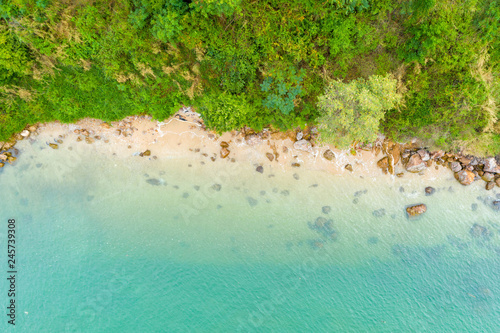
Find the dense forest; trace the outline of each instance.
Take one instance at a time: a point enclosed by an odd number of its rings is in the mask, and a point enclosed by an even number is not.
[[[318,125],[324,140],[343,146],[359,141],[368,142],[381,132],[399,141],[418,136],[427,144],[448,149],[464,147],[479,154],[500,153],[499,89],[500,49],[500,0],[168,0],[0,0],[0,141],[30,124],[54,120],[72,122],[83,117],[94,117],[110,121],[137,114],[148,114],[163,121],[183,105],[191,105],[202,114],[207,126],[219,132],[248,126],[257,130],[270,126],[282,130],[309,125]]]

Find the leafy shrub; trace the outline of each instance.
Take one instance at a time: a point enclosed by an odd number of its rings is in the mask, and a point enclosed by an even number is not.
[[[287,115],[295,109],[295,100],[302,92],[301,83],[303,79],[304,71],[300,71],[298,74],[294,68],[290,67],[287,71],[278,70],[273,72],[267,77],[266,77],[261,85],[261,90],[266,93],[267,93],[265,98],[262,102],[263,106],[271,110],[275,110]]]
[[[401,96],[396,93],[396,80],[392,79],[388,76],[383,77],[374,75],[370,77],[366,82],[364,79],[357,79],[345,84],[339,80],[330,82],[325,91],[325,94],[319,97],[318,106],[322,113],[318,120],[320,132],[324,140],[334,143],[340,146],[344,147],[355,141],[370,142],[375,140],[379,131],[379,124],[384,115],[384,111],[395,107],[401,101]]]
[[[244,95],[235,95],[228,93],[224,93],[217,95],[207,95],[203,97],[200,103],[199,110],[208,128],[216,130],[219,133],[235,129],[239,129],[247,125],[256,125],[255,119],[251,119],[256,117],[256,109],[247,99]]]

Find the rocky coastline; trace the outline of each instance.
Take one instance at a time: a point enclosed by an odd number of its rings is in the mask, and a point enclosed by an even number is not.
[[[431,151],[419,145],[416,140],[410,143],[398,143],[387,138],[380,137],[376,142],[369,144],[355,144],[347,153],[354,156],[364,152],[371,152],[372,158],[383,173],[402,177],[408,173],[422,174],[432,168],[438,169],[439,166],[449,168],[459,183],[466,186],[478,181],[484,181],[485,190],[491,190],[496,186],[500,187],[500,162],[497,157],[489,157],[485,158],[474,156],[457,154],[441,150]],[[190,128],[204,132],[209,140],[216,141],[218,153],[210,157],[214,162],[216,158],[234,160],[232,151],[244,145],[251,147],[265,146],[263,154],[271,162],[278,162],[281,155],[292,154],[292,160],[287,162],[291,168],[296,168],[304,164],[295,153],[312,154],[313,150],[323,159],[327,162],[335,162],[338,155],[335,148],[324,144],[319,141],[319,133],[315,127],[310,127],[282,132],[268,127],[259,133],[249,128],[219,135],[206,129],[200,115],[186,106],[169,119],[189,124]],[[88,120],[83,124],[76,124],[72,134],[76,135],[76,141],[91,144],[98,141],[108,143],[110,138],[117,138],[134,140],[133,135],[139,131],[132,119],[126,118],[120,121],[109,123],[93,119]],[[0,169],[7,165],[15,165],[20,152],[15,148],[17,141],[32,139],[48,124],[35,124],[26,126],[24,130],[14,135],[7,142],[0,142]],[[67,135],[62,133],[51,143],[47,143],[51,149],[58,149]],[[346,163],[341,167],[350,172],[355,172],[356,167],[351,163]],[[148,149],[144,149],[138,155],[142,157],[150,157],[152,152]],[[433,195],[432,186],[426,189],[426,195]],[[262,173],[263,169],[262,165],[256,165],[256,171]],[[149,128],[148,131],[158,133],[159,129]],[[290,144],[279,147],[286,139]],[[145,119],[151,121],[150,117]]]

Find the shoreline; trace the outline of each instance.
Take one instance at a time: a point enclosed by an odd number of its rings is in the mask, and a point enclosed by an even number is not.
[[[455,178],[463,185],[469,185],[474,182],[483,180],[487,191],[500,186],[500,167],[496,163],[495,157],[484,159],[472,156],[462,156],[442,151],[427,151],[414,142],[409,144],[401,144],[380,137],[375,143],[345,150],[341,150],[324,143],[316,143],[317,133],[314,128],[307,128],[302,131],[279,132],[266,129],[259,133],[246,128],[221,134],[206,130],[200,115],[188,108],[183,108],[173,116],[163,121],[152,120],[151,116],[131,116],[118,121],[109,123],[96,119],[84,118],[75,123],[66,124],[54,122],[28,126],[22,132],[15,135],[8,142],[0,143],[0,168],[8,164],[15,165],[16,159],[22,155],[15,147],[16,142],[22,140],[44,140],[51,149],[63,148],[69,143],[88,145],[93,145],[96,152],[115,155],[122,158],[133,156],[156,159],[162,159],[182,156],[196,158],[205,157],[209,161],[225,160],[230,163],[236,161],[253,164],[257,172],[262,172],[266,168],[278,166],[283,172],[292,171],[296,169],[319,170],[335,175],[351,174],[355,176],[373,178],[383,176],[389,179],[396,177],[421,177],[422,181],[426,182],[441,178]]]

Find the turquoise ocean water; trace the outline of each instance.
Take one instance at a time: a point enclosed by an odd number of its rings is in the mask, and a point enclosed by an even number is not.
[[[9,326],[5,313],[0,323],[0,332],[455,332],[500,332],[500,213],[489,206],[500,190],[486,192],[481,184],[464,187],[449,179],[424,182],[417,176],[394,179],[382,175],[376,179],[362,179],[354,173],[341,176],[302,169],[286,172],[267,166],[263,174],[256,173],[250,163],[213,162],[201,156],[194,158],[119,158],[110,154],[100,154],[90,144],[52,150],[44,142],[20,143],[22,153],[15,167],[0,169],[0,243],[7,242],[7,219],[16,218],[16,328]],[[2,245],[0,297],[4,314],[7,306],[7,246]],[[423,217],[413,220],[406,219],[404,207],[416,203],[426,203],[429,209]],[[474,223],[483,226],[487,232],[473,235],[470,231]],[[433,196],[424,196],[424,187],[431,185],[438,189]],[[325,205],[331,209],[328,213],[322,212]]]

